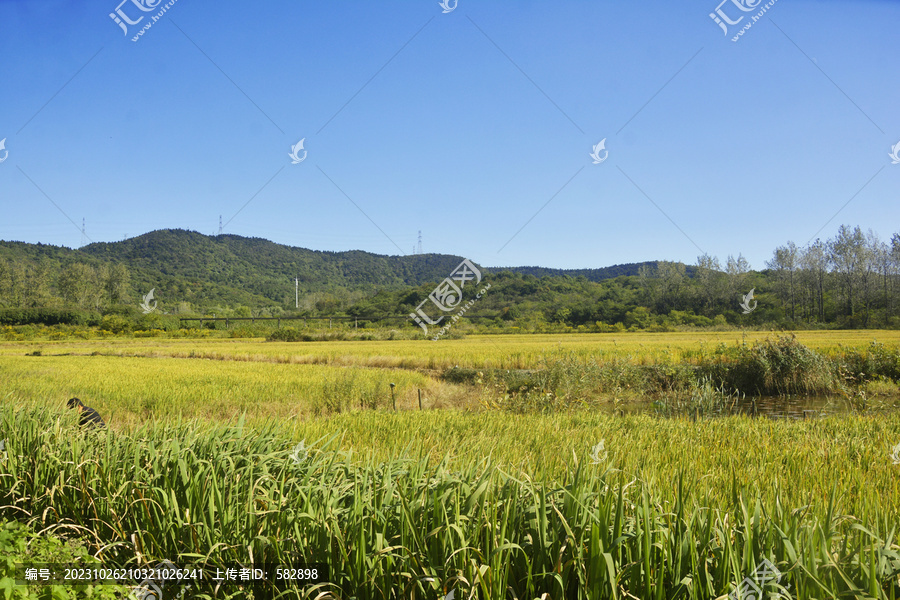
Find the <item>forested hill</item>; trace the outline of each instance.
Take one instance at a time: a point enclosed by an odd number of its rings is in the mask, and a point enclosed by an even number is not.
[[[172,229],[155,231],[119,242],[89,244],[76,250],[54,246],[0,241],[0,260],[22,267],[22,276],[17,278],[11,270],[11,287],[20,278],[24,296],[35,296],[0,303],[9,306],[45,305],[48,296],[64,295],[54,285],[68,268],[69,279],[78,279],[82,292],[72,291],[72,296],[98,296],[100,290],[89,290],[91,281],[99,288],[116,286],[117,276],[108,270],[116,265],[126,282],[122,296],[131,299],[154,288],[158,297],[176,298],[197,306],[265,306],[275,303],[286,307],[294,303],[294,277],[299,278],[299,293],[307,298],[312,294],[336,294],[344,298],[349,293],[371,294],[378,289],[399,290],[437,282],[447,277],[464,258],[459,256],[432,254],[388,256],[361,251],[329,252],[286,246],[263,239],[229,235],[208,236],[196,232]],[[637,272],[639,265],[621,265],[611,268],[567,271],[530,267],[507,269],[515,272],[583,276],[593,281]],[[45,289],[35,288],[36,282],[50,282]],[[79,300],[78,305],[89,305],[93,302]]]
[[[182,230],[160,230],[121,242],[92,244],[77,250],[39,244],[0,241],[0,314],[8,323],[43,322],[30,309],[64,310],[75,309],[96,315],[122,311],[140,314],[139,305],[153,289],[162,314],[277,315],[295,311],[316,316],[352,316],[376,321],[380,316],[409,314],[464,258],[438,254],[387,256],[358,251],[326,252],[283,246],[266,240],[229,235],[209,236]],[[792,242],[775,248],[765,270],[753,270],[743,256],[728,256],[723,265],[716,256],[701,255],[695,265],[665,261],[593,269],[559,270],[539,267],[481,268],[492,287],[489,296],[478,303],[479,317],[539,331],[545,322],[605,331],[611,326],[652,330],[686,324],[794,324],[801,322],[848,327],[900,327],[900,232],[894,233],[888,242],[861,228],[841,225],[835,237],[800,248]],[[294,278],[300,279],[299,306],[295,307]]]
[[[619,264],[601,268],[591,269],[558,269],[534,266],[518,267],[502,267],[488,269],[493,272],[506,271],[527,275],[531,275],[539,278],[547,276],[554,277],[562,277],[566,276],[574,278],[584,277],[588,280],[597,282],[622,276],[638,276],[642,267],[653,270],[658,266],[657,260],[638,263]],[[689,266],[687,268],[688,275],[692,275],[694,268]]]
[[[363,288],[375,285],[393,287],[413,286],[445,278],[463,258],[458,256],[431,254],[404,256],[385,256],[362,251],[328,252],[282,245],[260,238],[250,238],[234,235],[207,236],[199,233],[181,230],[160,230],[120,242],[90,244],[79,251],[95,257],[115,262],[122,262],[130,269],[150,269],[171,276],[182,277],[192,281],[209,281],[228,286],[239,286],[274,299],[271,294],[274,289],[283,289],[287,280],[293,293],[293,278],[299,278],[300,291],[320,291],[337,288]]]
[[[196,305],[223,306],[240,304],[258,306],[294,303],[294,277],[299,279],[300,294],[357,291],[370,291],[374,288],[400,288],[438,281],[447,276],[463,258],[456,256],[432,254],[405,256],[383,256],[362,251],[326,252],[280,245],[267,240],[230,235],[209,236],[186,230],[159,230],[119,242],[90,244],[76,250],[48,245],[0,241],[0,260],[22,268],[22,279],[50,282],[51,289],[65,270],[75,265],[87,267],[87,279],[109,280],[100,271],[124,267],[129,288],[134,292],[151,289]],[[23,294],[30,295],[43,293],[24,281]],[[25,305],[42,303],[36,298]],[[45,291],[53,296],[54,289]]]

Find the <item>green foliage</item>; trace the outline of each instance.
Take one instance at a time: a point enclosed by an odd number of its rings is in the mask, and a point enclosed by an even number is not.
[[[17,309],[0,309],[0,325],[19,325],[32,324],[55,325],[60,324],[86,326],[95,326],[99,324],[100,314],[92,312],[72,309],[32,308],[21,308]]]
[[[122,316],[112,314],[114,315],[106,315],[101,319],[100,328],[107,331],[118,334],[129,332],[133,331],[133,322]]]
[[[876,342],[864,351],[848,351],[828,357],[800,343],[793,335],[760,340],[749,346],[718,347],[711,353],[699,355],[695,364],[636,364],[620,358],[605,359],[601,356],[577,356],[573,353],[552,354],[545,357],[541,368],[528,370],[448,368],[442,375],[444,379],[456,383],[478,384],[484,386],[484,402],[487,406],[516,412],[566,410],[625,397],[651,398],[669,407],[663,412],[670,414],[700,408],[702,412],[715,412],[738,396],[766,396],[850,394],[849,386],[858,388],[871,381],[900,382],[900,348],[890,348]]]
[[[900,347],[891,347],[874,340],[867,349],[862,351],[851,351],[842,354],[840,361],[840,371],[848,381],[864,382],[882,379],[900,381]]]
[[[0,600],[79,600],[84,598],[103,599],[121,598],[127,588],[120,585],[44,585],[15,585],[15,564],[51,564],[73,566],[101,566],[101,562],[89,554],[82,542],[75,540],[63,540],[49,533],[35,534],[29,527],[15,521],[6,522],[0,521]]]
[[[756,342],[751,346],[742,346],[720,351],[717,357],[700,366],[702,370],[713,380],[729,389],[751,395],[823,394],[842,390],[834,363],[802,344],[792,335]]]
[[[461,257],[440,255],[382,256],[359,251],[332,253],[288,247],[260,239],[229,235],[209,236],[182,230],[160,230],[120,242],[91,244],[79,250],[0,241],[0,306],[8,309],[63,306],[108,313],[125,307],[134,312],[142,298],[153,288],[160,313],[230,316],[302,315],[359,317],[362,326],[382,318],[408,315],[459,264]],[[739,327],[900,327],[900,302],[895,301],[898,278],[895,266],[900,259],[900,236],[895,236],[890,253],[860,232],[843,226],[836,240],[817,242],[806,249],[778,249],[768,271],[751,271],[744,257],[728,257],[724,269],[716,257],[699,256],[697,266],[665,261],[576,270],[518,267],[481,271],[493,287],[465,316],[465,322],[480,331],[506,333],[650,331],[659,332],[695,327],[723,330]],[[745,315],[739,304],[752,287],[758,307]],[[133,323],[132,330],[173,329],[172,325]],[[52,323],[26,316],[0,324]],[[296,309],[292,279],[298,278],[301,306]],[[463,288],[464,300],[472,299],[476,285]],[[416,329],[409,319],[398,328]],[[448,337],[460,336],[456,323]],[[871,263],[877,256],[881,262],[874,271]],[[211,330],[220,325],[204,323]]]

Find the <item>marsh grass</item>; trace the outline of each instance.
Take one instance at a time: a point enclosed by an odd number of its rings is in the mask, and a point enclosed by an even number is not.
[[[645,399],[664,406],[666,412],[688,409],[706,413],[721,412],[727,403],[745,396],[842,395],[850,399],[852,408],[863,410],[871,405],[866,401],[867,389],[874,383],[880,383],[881,394],[897,397],[900,380],[900,350],[874,343],[864,350],[852,350],[830,355],[817,352],[803,345],[792,335],[731,347],[722,344],[698,359],[697,364],[636,364],[630,360],[615,358],[599,361],[569,353],[559,353],[546,357],[539,368],[527,370],[453,368],[444,372],[443,378],[450,381],[483,385],[483,405],[518,412],[532,410],[546,411],[570,409],[623,399]]]
[[[838,376],[838,365],[800,343],[795,336],[781,336],[777,338],[754,342],[751,346],[740,346],[720,352],[716,358],[701,363],[700,369],[705,375],[732,390],[751,395],[786,395],[797,394],[816,395],[839,391],[842,383]]]

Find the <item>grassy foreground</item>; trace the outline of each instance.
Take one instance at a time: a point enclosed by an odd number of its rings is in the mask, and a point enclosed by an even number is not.
[[[850,417],[799,422],[755,420],[739,417],[698,421],[575,413],[547,416],[449,411],[418,413],[360,412],[307,422],[258,428],[202,422],[152,422],[130,430],[77,434],[67,418],[39,410],[18,411],[4,405],[0,415],[8,456],[0,465],[0,517],[87,535],[107,562],[125,562],[138,556],[187,564],[206,556],[213,563],[256,561],[325,561],[332,569],[330,584],[303,590],[193,590],[190,597],[283,598],[438,598],[455,589],[457,598],[713,598],[725,596],[766,557],[784,574],[776,590],[790,598],[900,598],[900,465],[891,464],[891,448],[900,438],[900,416]]]

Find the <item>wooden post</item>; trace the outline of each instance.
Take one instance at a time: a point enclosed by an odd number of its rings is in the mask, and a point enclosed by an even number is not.
[[[422,410],[422,393],[421,389],[418,389],[418,397],[419,409]]]
[[[396,402],[394,392],[395,384],[390,382],[391,394],[393,410],[396,411]]]

